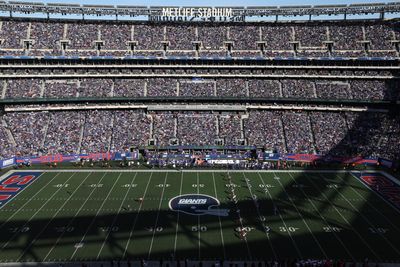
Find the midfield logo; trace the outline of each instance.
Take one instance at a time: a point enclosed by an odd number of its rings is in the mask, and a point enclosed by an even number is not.
[[[217,209],[220,205],[219,200],[211,196],[200,194],[186,194],[184,195],[176,196],[169,201],[169,208],[174,211],[186,213],[186,214],[199,216],[200,215],[227,216],[229,215],[229,209]]]

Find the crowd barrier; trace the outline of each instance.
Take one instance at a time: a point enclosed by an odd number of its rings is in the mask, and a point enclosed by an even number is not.
[[[1,169],[29,162],[33,164],[76,162],[80,160],[85,160],[89,159],[96,160],[115,160],[117,161],[125,159],[130,160],[139,160],[139,154],[138,150],[133,152],[112,152],[100,153],[78,154],[71,154],[67,155],[59,154],[36,156],[28,156],[20,157],[18,156],[0,160],[0,167]],[[383,158],[365,158],[360,156],[356,157],[336,157],[313,154],[296,154],[262,153],[257,154],[259,160],[274,161],[291,161],[313,163],[317,162],[362,165],[381,165],[390,168],[394,167],[394,162]],[[204,160],[218,160],[225,159],[230,160],[237,159],[244,160],[249,158],[250,154],[232,154],[211,153],[204,155]],[[185,159],[198,158],[198,155],[182,154],[176,154],[160,153],[151,157],[166,159]]]

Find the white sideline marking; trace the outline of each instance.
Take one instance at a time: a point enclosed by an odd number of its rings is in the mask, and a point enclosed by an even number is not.
[[[84,205],[90,200],[90,196],[94,193],[97,188],[92,188],[92,189],[88,197],[80,207],[75,214],[73,218],[69,221],[67,226],[66,228],[70,227],[72,223],[75,219],[76,217],[82,210],[85,211],[85,209],[83,209]],[[65,231],[60,234],[55,243],[52,247],[48,252],[43,260],[44,261],[46,261],[47,258],[56,247],[59,242],[64,235]],[[100,181],[101,182],[107,173],[105,172],[101,178]],[[95,211],[97,210],[92,210]]]
[[[163,201],[163,194],[164,196],[166,186],[165,185],[167,181],[168,173],[166,173],[163,185],[164,185],[162,191],[160,200],[157,213],[155,224],[153,228],[153,233],[149,249],[148,254],[148,259],[150,259],[151,252],[154,240],[155,235],[158,222],[160,212],[162,203]]]
[[[303,222],[312,236],[314,240],[317,244],[323,254],[325,258],[329,258],[328,257],[317,238],[315,236],[313,232],[310,228],[308,224],[305,220],[303,216],[300,212],[297,207],[288,193],[286,189],[281,182],[279,178],[277,181],[280,185],[286,194],[287,194],[288,198],[292,204],[292,205],[296,210],[298,214],[301,218]],[[301,186],[300,189],[302,189]]]
[[[201,259],[201,232],[202,231],[198,230],[198,258]],[[196,172],[197,180],[197,194],[199,194],[199,174],[200,173]],[[197,229],[200,229],[200,216],[198,216],[198,224]]]
[[[248,254],[250,259],[252,259],[251,251],[249,247],[248,242],[246,237],[244,237],[245,242]],[[244,228],[244,227],[240,213],[240,211],[238,214],[241,227]],[[228,173],[228,176],[230,176],[230,170]]]
[[[179,224],[179,220],[180,212],[178,212],[177,215],[177,221],[175,233],[174,248],[174,254],[173,254],[175,258],[176,253],[177,243],[178,232]],[[181,179],[179,195],[182,195],[183,179],[183,173],[181,173]]]
[[[20,255],[17,261],[20,261],[21,259],[32,245],[33,245],[40,236],[47,228],[53,220],[58,214],[61,210],[67,203],[69,201],[67,201],[63,203],[63,204],[58,210],[47,223],[41,230],[34,238],[29,244],[23,251]],[[71,198],[72,196],[72,195],[76,193],[76,192],[84,182],[90,176],[90,172],[86,177],[87,178],[83,179],[81,183],[76,188],[70,196]],[[73,177],[71,176],[67,181],[71,179]],[[62,188],[61,186],[60,190]]]
[[[350,205],[356,213],[358,213],[367,223],[370,227],[375,228],[375,227],[366,216],[362,213],[348,200],[347,199],[340,191],[335,188],[336,191],[345,199],[347,203],[351,204]],[[399,255],[400,255],[400,251],[393,245],[391,241],[386,238],[383,234],[378,235],[381,236],[392,249]],[[340,176],[339,179],[341,179],[343,180]],[[336,177],[338,177],[337,175]]]
[[[303,256],[292,236],[290,232],[291,231],[287,231],[288,234],[295,248],[297,253],[300,258],[303,258]],[[269,191],[268,189],[268,191],[264,191],[264,194],[268,195],[272,203],[275,205],[275,201],[273,199]],[[281,220],[284,225],[284,226],[287,230],[288,228],[280,212],[278,211],[279,216]],[[258,172],[257,172],[261,182],[265,185],[265,183],[263,179],[262,178],[261,174]]]
[[[130,241],[132,238],[133,233],[139,216],[139,214],[142,209],[143,202],[141,202],[133,224],[129,235],[122,258],[124,259],[129,245]],[[145,198],[149,185],[153,175],[153,172],[151,172],[143,196],[143,198]]]
[[[221,239],[223,247],[223,257],[225,260],[226,256],[226,252],[224,240],[222,228],[221,218],[218,216],[219,223],[220,227],[220,231]],[[215,177],[214,173],[212,173],[214,188],[216,198],[218,199],[217,189],[216,188]]]
[[[309,198],[302,188],[300,188],[300,189],[303,194],[311,204],[316,212],[317,212],[319,216],[326,224],[326,225],[330,225],[329,224],[325,217],[323,216],[315,205],[313,201]],[[333,230],[332,232],[335,237],[346,251],[353,261],[357,261],[348,249],[343,242]],[[289,173],[290,176],[293,181],[295,181],[295,180],[291,173]],[[313,212],[311,209],[309,212]],[[314,186],[313,189],[314,190],[315,190]]]
[[[113,190],[116,184],[119,180],[122,173],[120,173],[118,177],[114,183],[112,187],[109,191],[107,195],[102,203],[100,207],[96,213],[89,226],[88,226],[86,231],[79,243],[83,243],[83,242],[86,237],[86,236],[90,230],[92,226],[95,221],[95,220],[102,209],[102,208],[106,202],[109,196]],[[72,259],[75,255],[78,250],[77,247],[71,256],[70,259],[71,261]]]
[[[51,199],[63,188],[60,188],[56,190],[50,197],[28,220],[22,227],[26,227],[30,222],[49,201],[50,203]],[[18,234],[18,232],[17,231],[2,247],[3,249],[6,248],[10,241],[14,239]],[[74,173],[67,179],[66,183],[67,182],[73,177],[75,173]]]
[[[123,200],[120,205],[117,213],[114,218],[112,222],[111,228],[113,228],[116,222],[122,208],[124,203],[125,203],[126,199],[126,198],[132,187],[128,187],[128,188],[127,192],[126,192]],[[108,231],[107,235],[100,249],[96,258],[96,260],[98,260],[103,249],[105,245],[107,240],[108,240],[109,236],[111,233],[111,231]],[[132,179],[131,184],[135,181],[137,174],[136,172],[134,176]]]
[[[276,260],[277,259],[278,259],[277,255],[270,239],[270,237],[266,229],[264,229],[266,235],[270,246]],[[246,177],[244,173],[243,172],[243,176],[246,182],[251,198],[253,198],[254,195],[250,185],[249,179]],[[258,216],[261,222],[262,215],[261,214],[257,205],[255,205],[255,207],[257,211]],[[262,226],[263,228],[263,225]]]
[[[321,189],[320,193],[325,199],[336,211],[343,220],[352,230],[364,244],[374,255],[379,261],[381,261],[380,257],[375,252],[369,245],[362,236],[347,219],[347,218],[343,216],[343,215],[329,199],[323,191]],[[313,185],[314,188],[318,189],[318,185],[317,187],[312,180],[312,179],[307,176],[305,176]],[[326,180],[325,178],[318,174],[316,175],[320,176],[322,179]]]

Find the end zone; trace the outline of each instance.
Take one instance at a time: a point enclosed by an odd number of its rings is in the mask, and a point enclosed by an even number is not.
[[[43,172],[34,171],[32,172],[15,172],[7,173],[0,181],[0,209],[10,201],[14,198],[27,187],[35,181]]]
[[[374,192],[393,207],[396,211],[400,212],[400,185],[398,181],[393,177],[385,172],[379,171],[370,171],[366,172],[351,172],[351,174],[364,184],[368,188]]]

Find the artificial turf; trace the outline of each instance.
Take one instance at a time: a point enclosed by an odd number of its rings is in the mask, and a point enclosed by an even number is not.
[[[117,171],[88,170],[84,171],[45,171],[30,185],[0,209],[0,262],[51,261],[76,261],[144,259],[227,259],[236,260],[312,258],[317,259],[343,259],[360,261],[366,258],[378,261],[400,261],[400,213],[350,172],[255,171]],[[183,194],[204,194],[217,198],[221,205],[216,209],[229,209],[229,216],[204,215],[198,216],[170,210],[169,200]],[[237,197],[237,204],[230,200],[232,186]],[[247,235],[240,239],[239,230],[245,228]]]

